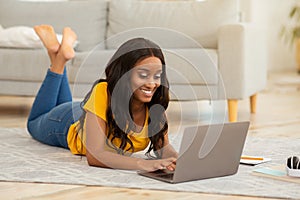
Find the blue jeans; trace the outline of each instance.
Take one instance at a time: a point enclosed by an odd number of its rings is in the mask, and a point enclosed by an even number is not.
[[[45,78],[34,101],[31,111],[28,118],[27,127],[28,131],[34,139],[46,144],[54,146],[66,148],[68,149],[67,136],[70,125],[78,120],[82,113],[82,109],[80,106],[80,102],[72,102],[72,97],[68,81],[66,69],[62,75],[54,73],[48,70]]]

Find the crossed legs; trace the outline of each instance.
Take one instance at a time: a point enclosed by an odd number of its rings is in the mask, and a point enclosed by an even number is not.
[[[79,104],[74,104],[72,101],[72,97],[65,68],[66,62],[75,56],[75,53],[73,49],[73,44],[76,39],[76,34],[68,27],[63,29],[63,38],[60,45],[58,41],[53,27],[46,25],[41,25],[39,26],[35,26],[34,29],[40,38],[47,50],[50,59],[51,65],[41,86],[35,99],[29,116],[27,125],[29,133],[36,139],[44,143],[56,146],[60,146],[67,147],[66,138],[67,131],[69,127],[74,121],[73,117],[74,105],[79,108]]]
[[[35,99],[34,103],[32,107],[31,112],[29,119],[35,118],[43,114],[48,112],[56,106],[66,102],[72,101],[72,97],[65,68],[66,62],[75,56],[75,53],[72,46],[76,39],[76,34],[68,27],[64,28],[63,33],[63,37],[62,42],[60,45],[56,37],[56,34],[52,26],[46,25],[40,25],[34,27],[34,29],[46,48],[50,59],[51,65]]]

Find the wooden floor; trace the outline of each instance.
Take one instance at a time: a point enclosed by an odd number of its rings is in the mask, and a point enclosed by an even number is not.
[[[300,76],[293,72],[286,72],[284,73],[273,73],[268,75],[268,83],[266,89],[258,95],[257,113],[254,115],[249,115],[249,100],[246,99],[239,102],[239,113],[238,120],[251,120],[250,130],[264,130],[262,131],[252,131],[252,134],[258,137],[299,137],[300,123]],[[34,183],[0,182],[0,199],[54,199],[74,199],[108,199],[112,200],[117,199],[129,199],[133,200],[138,199],[148,200],[149,199],[177,199],[186,199],[231,200],[240,199],[245,200],[264,199],[255,197],[224,195],[209,194],[197,193],[174,192],[151,190],[129,189],[124,188],[96,187],[72,185],[46,184]],[[25,97],[0,96],[0,127],[26,127],[26,120],[33,98]],[[203,121],[207,120],[209,109],[205,108],[209,105],[207,102],[198,102],[202,107],[203,111],[200,115],[192,109],[188,102],[181,105],[186,106],[183,111],[188,114],[184,119],[187,123],[196,117]],[[178,112],[178,102],[171,102],[168,113],[171,130],[176,128],[177,118],[173,116]]]

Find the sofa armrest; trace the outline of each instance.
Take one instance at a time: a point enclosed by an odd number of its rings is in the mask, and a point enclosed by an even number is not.
[[[220,27],[218,38],[218,63],[219,70],[225,89],[226,99],[242,99],[250,96],[265,88],[267,78],[266,76],[267,72],[266,59],[266,41],[264,37],[264,33],[252,24],[248,23],[239,23],[237,24],[230,24]]]

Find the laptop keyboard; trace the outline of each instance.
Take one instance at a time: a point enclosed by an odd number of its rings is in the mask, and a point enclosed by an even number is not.
[[[172,179],[174,175],[174,173],[172,172],[167,172],[163,170],[158,170],[150,173],[154,174],[157,178],[158,177],[168,179]]]

